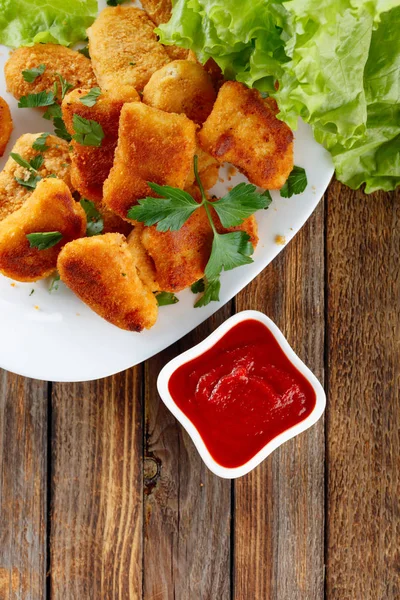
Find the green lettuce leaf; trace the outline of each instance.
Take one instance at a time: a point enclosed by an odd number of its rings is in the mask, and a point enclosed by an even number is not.
[[[0,0],[0,43],[14,48],[24,45],[30,45],[34,43],[57,43],[68,46],[86,38],[86,30],[93,22],[98,12],[97,0]]]
[[[194,50],[203,63],[211,56],[218,63],[227,78],[235,78],[249,86],[256,87],[276,98],[280,111],[278,117],[296,129],[299,116],[311,125],[315,138],[332,153],[338,179],[355,189],[366,183],[366,192],[382,189],[389,190],[400,184],[399,103],[399,79],[400,43],[399,0],[240,0],[178,0],[174,6],[171,20],[157,29],[162,43],[180,45]]]

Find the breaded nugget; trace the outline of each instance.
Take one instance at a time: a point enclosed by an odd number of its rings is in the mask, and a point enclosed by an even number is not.
[[[15,178],[24,180],[28,179],[30,174],[28,170],[20,166],[10,157],[0,175],[0,221],[13,212],[19,209],[23,204],[31,195],[33,190],[23,186],[17,182]],[[70,158],[67,142],[53,135],[49,135],[46,139],[46,149],[41,152],[44,160],[42,165],[38,171],[41,177],[45,178],[51,175],[55,175],[66,183],[69,188],[73,191],[73,187],[70,179]],[[33,149],[32,145],[38,139],[41,134],[25,134],[18,139],[11,152],[18,154],[28,162],[41,153]]]
[[[171,0],[143,0],[141,3],[143,8],[147,13],[155,25],[168,22],[171,16],[172,10],[172,4]],[[176,46],[164,46],[171,60],[182,59],[186,59],[189,52],[187,49]]]
[[[196,281],[204,276],[204,271],[210,256],[213,238],[213,233],[205,209],[199,207],[185,223],[179,231],[158,232],[156,226],[144,227],[142,235],[142,244],[154,262],[155,268],[155,278],[159,285],[160,290],[172,292],[178,292],[191,285]],[[249,234],[250,240],[255,248],[258,242],[257,229],[257,223],[254,216],[247,218],[240,226],[228,229],[223,228],[214,210],[213,212],[213,220],[219,233],[225,233],[233,231],[244,231]]]
[[[242,83],[230,81],[224,84],[220,90],[212,112],[203,127],[198,136],[203,149],[220,161],[228,161],[240,169],[252,183],[267,189],[280,189],[285,182],[293,167],[293,133],[287,125],[276,118],[276,112],[269,102],[264,102],[257,90],[246,88]]]
[[[54,82],[59,83],[58,73],[74,88],[84,87],[89,89],[97,85],[91,62],[88,58],[78,52],[61,45],[50,44],[36,44],[30,47],[20,47],[11,54],[5,66],[5,77],[8,91],[16,98],[30,94],[53,90]],[[22,74],[23,71],[37,68],[44,64],[46,68],[43,74],[38,76],[32,83],[25,81]],[[58,99],[61,100],[61,94],[60,85],[58,85]]]
[[[215,185],[218,179],[220,164],[209,154],[203,151],[198,144],[196,150],[196,154],[198,158],[198,172],[203,186],[205,190],[208,190]],[[185,185],[185,189],[190,193],[192,193],[192,187],[195,183],[194,165],[193,164],[191,170]]]
[[[124,236],[117,234],[107,234],[75,241],[67,244],[59,256],[57,265],[62,281],[75,292],[78,297],[100,316],[116,326],[126,330],[139,332],[144,328],[149,329],[155,324],[158,312],[157,302],[155,297],[148,287],[144,285],[138,275],[136,267]]]
[[[146,182],[151,182],[183,189],[192,165],[196,144],[195,133],[196,125],[185,116],[167,113],[140,103],[125,104],[121,112],[118,144],[112,169],[104,185],[104,202],[107,207],[123,218],[127,218],[127,211],[142,198],[155,195]]]
[[[74,135],[73,118],[75,114],[89,120],[93,120],[100,124],[104,133],[104,138],[100,147],[90,146],[84,146],[72,139],[71,145],[73,149],[72,158],[71,179],[74,186],[84,197],[96,202],[101,202],[103,193],[103,185],[113,164],[114,154],[117,145],[119,117],[124,102],[140,100],[135,90],[131,89],[130,93],[122,98],[118,99],[112,97],[107,93],[101,94],[93,107],[89,107],[81,102],[81,98],[88,94],[89,90],[76,90],[66,95],[62,104],[62,115],[69,134]]]
[[[143,283],[148,286],[153,293],[161,290],[160,286],[156,278],[156,274],[154,262],[145,249],[142,240],[142,236],[145,225],[142,223],[137,223],[127,239],[129,249],[132,254],[140,278]]]
[[[79,203],[75,202],[67,185],[61,180],[53,178],[39,182],[36,189],[31,196],[20,209],[11,214],[0,223],[0,272],[8,277],[22,282],[36,281],[50,275],[56,268],[58,254],[63,245],[85,234],[86,228],[86,217],[84,211]],[[40,250],[35,247],[31,248],[26,234],[40,232],[60,232],[63,236],[60,242],[51,248]]]
[[[110,90],[122,85],[129,86],[141,91],[150,78],[153,72],[160,68],[170,60],[168,55],[164,48],[158,41],[154,31],[154,24],[144,11],[134,7],[125,7],[119,6],[104,9],[94,23],[88,30],[89,44],[89,49],[94,70],[101,89]]]
[[[0,157],[4,155],[5,150],[10,138],[13,128],[13,123],[9,107],[6,101],[0,96]]]
[[[198,124],[202,124],[211,113],[216,98],[216,94],[210,77],[199,63],[187,60],[176,60],[154,72],[143,91],[143,102],[154,107],[167,112],[182,113]]]

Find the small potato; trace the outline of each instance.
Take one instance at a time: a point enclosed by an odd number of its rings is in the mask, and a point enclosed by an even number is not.
[[[25,187],[16,181],[16,177],[22,180],[28,179],[30,175],[29,171],[19,165],[10,157],[0,175],[0,222],[7,216],[20,208],[28,198],[32,195],[33,189]],[[41,152],[43,156],[43,163],[38,171],[40,176],[45,178],[51,175],[55,175],[66,183],[69,188],[74,191],[70,178],[70,171],[71,165],[68,146],[67,142],[53,135],[49,135],[46,139],[46,149]],[[32,148],[34,142],[38,139],[41,134],[25,134],[20,137],[13,148],[11,152],[18,154],[28,162],[40,154],[40,152]]]
[[[109,209],[128,221],[127,211],[142,198],[155,195],[146,182],[151,182],[183,189],[191,169],[196,145],[195,134],[195,124],[183,115],[170,114],[138,102],[124,104],[120,119],[118,145],[115,153],[114,164],[104,185],[104,203]]]
[[[57,74],[59,74],[74,88],[84,87],[89,89],[97,85],[91,62],[88,58],[78,52],[57,44],[37,44],[30,47],[22,47],[12,52],[5,66],[5,77],[8,91],[13,94],[15,98],[19,99],[24,95],[53,90],[54,83],[58,82],[58,100],[61,101],[61,87]],[[24,80],[22,71],[38,68],[41,64],[46,66],[45,71],[31,83]]]
[[[85,234],[86,230],[86,218],[85,213],[79,203],[75,202],[66,184],[58,179],[52,178],[41,181],[31,196],[21,208],[4,219],[0,224],[0,272],[6,276],[19,281],[27,282],[42,279],[50,275],[56,268],[58,254],[63,245]],[[36,247],[31,248],[26,234],[39,232],[60,232],[63,236],[60,242],[48,249],[40,250]]]
[[[154,72],[143,91],[143,103],[167,112],[182,113],[198,124],[202,124],[211,113],[216,98],[216,94],[210,77],[199,63],[187,60],[176,60]]]
[[[11,115],[8,104],[4,99],[0,97],[0,157],[4,155],[5,150],[10,138],[13,128],[13,124]]]
[[[264,101],[257,90],[248,88],[239,82],[227,81],[221,88],[211,113],[198,135],[202,149],[221,162],[225,161],[230,162],[244,173],[253,184],[268,189],[278,189],[282,187],[289,175],[293,167],[293,133],[287,125],[276,118],[277,108],[275,103],[269,99]]]
[[[158,308],[156,299],[150,288],[145,285],[139,277],[135,263],[124,236],[112,233],[78,240],[66,245],[60,254],[57,265],[62,281],[85,303],[100,316],[116,326],[129,331],[139,332],[143,329],[149,329],[155,324],[158,313]]]

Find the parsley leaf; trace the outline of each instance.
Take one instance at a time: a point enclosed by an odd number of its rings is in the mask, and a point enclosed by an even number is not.
[[[157,299],[158,306],[163,306],[168,305],[175,304],[180,301],[179,300],[173,293],[167,292],[161,292],[156,295],[156,301]]]
[[[29,83],[33,83],[37,78],[43,74],[46,68],[46,65],[42,64],[38,66],[40,67],[24,70],[22,71],[22,75],[24,80]]]
[[[57,272],[52,279],[50,283],[48,291],[51,293],[54,291],[57,291],[59,288],[59,284],[61,277],[60,279],[60,274]]]
[[[10,152],[10,157],[19,165],[28,170],[32,170],[32,166],[29,162],[24,159],[17,153]]]
[[[219,217],[223,227],[228,228],[240,225],[248,217],[258,210],[268,208],[272,200],[264,193],[259,193],[254,185],[242,182],[235,187],[223,197],[212,204]]]
[[[286,182],[283,186],[280,191],[280,195],[285,198],[289,198],[294,195],[302,193],[306,189],[307,185],[307,177],[305,169],[301,167],[294,166]]]
[[[44,160],[44,157],[40,154],[37,155],[37,156],[32,159],[31,160],[29,164],[33,170],[38,171],[43,164]]]
[[[21,97],[18,103],[18,108],[31,108],[49,106],[53,104],[55,100],[55,96],[53,91],[48,92],[44,91],[34,94],[30,94]]]
[[[100,88],[99,87],[95,87],[90,90],[88,94],[80,98],[80,102],[83,104],[88,107],[93,107],[96,103],[98,99],[101,94],[102,93]]]
[[[205,285],[205,289],[204,293],[195,304],[194,307],[196,308],[204,306],[208,304],[212,301],[219,301],[219,294],[221,285],[219,276],[212,279],[206,279]]]
[[[104,224],[103,219],[101,213],[97,209],[94,202],[81,197],[80,203],[86,214],[87,222],[86,236],[90,237],[101,234],[104,228]]]
[[[24,187],[31,189],[35,189],[37,185],[38,182],[42,179],[40,175],[35,175],[32,173],[27,180],[15,177],[15,179],[18,183]]]
[[[191,292],[195,294],[203,292],[205,289],[205,284],[204,279],[200,279],[191,285]]]
[[[33,142],[32,147],[34,150],[43,152],[49,149],[50,148],[46,144],[47,139],[50,134],[48,133],[43,133]]]
[[[72,137],[67,130],[66,127],[65,123],[61,117],[55,117],[53,121],[55,135],[69,142],[71,141]]]
[[[253,262],[250,256],[254,250],[252,245],[249,241],[251,237],[246,233],[242,231],[237,231],[224,234],[219,234],[215,232],[213,241],[211,254],[205,270],[205,274],[208,280],[212,280],[220,274],[222,270],[229,270]]]
[[[60,105],[56,103],[50,105],[49,106],[43,115],[43,118],[47,120],[51,120],[55,118],[62,118],[62,111]]]
[[[107,5],[115,7],[122,4],[128,0],[107,0]]]
[[[61,87],[61,100],[63,100],[68,91],[74,87],[75,86],[67,82],[61,74],[57,73],[56,72],[56,76],[60,79],[59,80]],[[54,93],[56,97],[58,94],[58,84],[56,81],[54,84]]]
[[[61,241],[63,236],[60,232],[56,231],[54,232],[45,232],[31,233],[26,235],[27,238],[30,244],[30,248],[36,248],[39,250],[45,250],[50,248],[54,246]]]
[[[88,45],[87,45],[82,48],[78,49],[78,52],[86,57],[90,59],[90,55]]]
[[[102,141],[104,137],[104,133],[101,125],[95,121],[86,119],[74,113],[73,118],[73,125],[75,133],[72,137],[73,139],[82,145],[87,146],[93,146],[97,147],[101,146]]]
[[[200,206],[189,193],[179,189],[168,186],[161,186],[153,183],[149,183],[150,188],[162,197],[160,198],[149,197],[139,200],[139,204],[131,208],[127,213],[128,218],[139,221],[144,222],[147,227],[157,223],[157,230],[162,232],[179,230],[189,217]]]

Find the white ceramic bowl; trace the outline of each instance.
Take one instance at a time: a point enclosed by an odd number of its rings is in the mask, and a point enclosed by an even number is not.
[[[325,393],[320,383],[312,372],[300,359],[293,350],[282,333],[273,321],[260,311],[248,310],[236,314],[228,319],[203,341],[175,358],[165,365],[158,377],[157,383],[158,391],[164,403],[183,426],[191,437],[200,455],[207,466],[212,472],[223,478],[235,478],[245,475],[257,466],[270,454],[283,443],[309,428],[320,418],[324,411],[326,403]],[[177,405],[170,394],[168,385],[170,377],[179,367],[204,353],[218,342],[229,330],[240,322],[253,318],[265,325],[273,335],[288,359],[307,380],[315,391],[316,401],[314,409],[304,420],[278,435],[269,442],[255,455],[247,462],[239,467],[231,468],[223,467],[214,460],[196,427]]]

